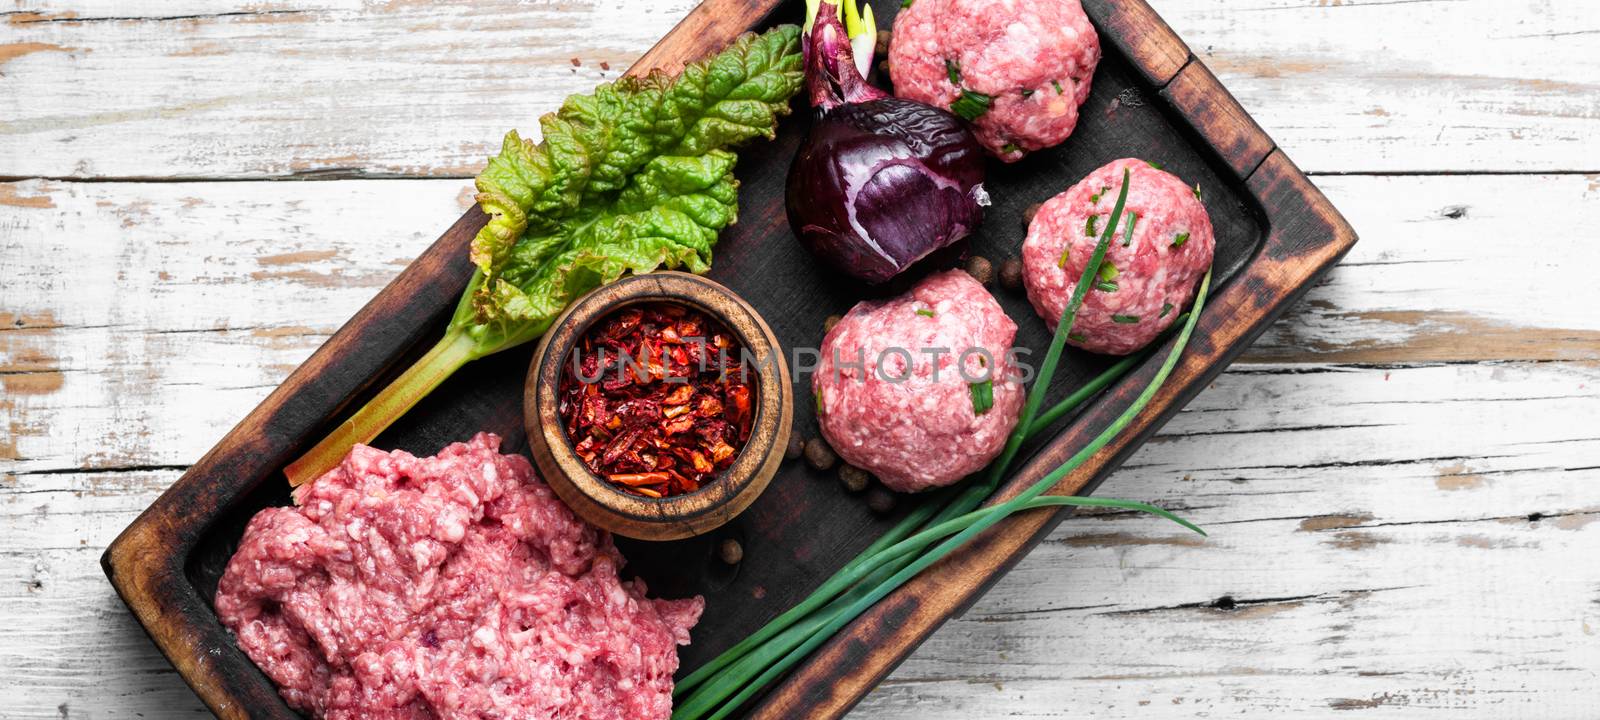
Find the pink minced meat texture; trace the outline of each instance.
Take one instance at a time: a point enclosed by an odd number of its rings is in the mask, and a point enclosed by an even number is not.
[[[1032,221],[1022,251],[1026,292],[1037,313],[1054,329],[1110,217],[1122,185],[1123,169],[1130,171],[1130,188],[1124,211],[1103,262],[1115,267],[1114,290],[1091,288],[1070,331],[1069,343],[1092,352],[1124,355],[1147,345],[1174,322],[1195,293],[1197,282],[1211,264],[1214,252],[1213,227],[1196,190],[1175,176],[1138,159],[1121,159],[1099,168],[1071,188],[1042,204]],[[1130,213],[1134,218],[1132,242],[1124,245]],[[1064,267],[1061,256],[1070,247]],[[1113,274],[1102,269],[1102,279]],[[1098,218],[1091,228],[1089,217]]]
[[[990,294],[966,272],[954,269],[927,277],[904,295],[885,301],[857,303],[823,338],[819,367],[813,378],[822,433],[843,460],[872,473],[888,488],[906,493],[950,484],[983,467],[1001,450],[1018,417],[1024,394],[1009,353],[1017,327]],[[993,406],[977,414],[969,381],[986,379],[992,383]]]
[[[1101,56],[1098,36],[1078,0],[916,0],[895,18],[888,56],[891,76],[897,96],[949,109],[964,89],[990,96],[991,108],[972,123],[979,141],[994,155],[1010,163],[1020,159],[1027,153],[1060,144],[1073,132],[1079,117],[1079,108],[1088,98],[1092,76]],[[952,69],[959,73],[959,83],[950,82]]]
[[[248,656],[277,684],[287,704],[314,717],[335,719],[416,720],[439,718],[639,719],[669,717],[677,646],[685,643],[704,606],[700,598],[676,601],[647,599],[642,582],[620,582],[617,571],[623,560],[608,536],[576,518],[536,476],[525,457],[499,454],[499,437],[482,433],[426,459],[357,445],[338,468],[299,490],[301,506],[267,508],[253,517],[219,584],[215,608]]]

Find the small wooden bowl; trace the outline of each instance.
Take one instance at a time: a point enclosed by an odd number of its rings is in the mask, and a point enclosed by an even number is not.
[[[530,366],[524,389],[524,421],[533,457],[542,477],[562,500],[586,521],[622,536],[646,540],[674,540],[705,533],[735,518],[763,492],[783,459],[792,426],[793,393],[785,357],[772,330],[756,311],[729,289],[707,278],[679,272],[659,272],[625,278],[600,288],[571,305],[544,336]],[[721,476],[697,492],[658,499],[625,493],[591,472],[574,451],[557,410],[561,373],[575,346],[594,323],[627,305],[665,301],[692,307],[722,322],[752,354],[757,372],[755,410],[750,438]]]

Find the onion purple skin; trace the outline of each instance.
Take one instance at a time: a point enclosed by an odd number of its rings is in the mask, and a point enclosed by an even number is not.
[[[787,215],[793,232],[811,252],[843,273],[874,284],[887,281],[922,259],[965,238],[981,223],[987,199],[982,187],[985,171],[984,153],[973,134],[958,117],[939,108],[891,96],[822,109],[791,165],[786,192]]]

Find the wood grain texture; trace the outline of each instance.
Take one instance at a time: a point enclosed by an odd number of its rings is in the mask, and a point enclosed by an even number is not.
[[[1435,173],[1593,169],[1594,16],[1583,2],[1264,2],[1244,7],[1186,0],[1153,0],[1156,7],[1304,168],[1357,175],[1316,180],[1364,235],[1348,260],[1124,466],[1102,492],[1156,501],[1197,518],[1214,536],[1198,544],[1158,523],[1124,515],[1071,519],[968,612],[942,629],[851,716],[860,718],[1304,716],[1409,716],[1425,709],[1446,718],[1587,718],[1600,659],[1593,648],[1596,549],[1594,431],[1597,344],[1591,262],[1600,174],[1447,176]],[[440,221],[464,210],[464,180],[295,182],[0,183],[0,316],[0,453],[0,607],[14,622],[0,628],[0,718],[177,717],[205,711],[108,591],[94,560],[108,541],[432,239]],[[33,3],[0,19],[0,125],[65,88],[92,88],[62,113],[106,111],[189,56],[164,50],[209,24],[251,22],[243,16],[152,18],[296,9],[289,3],[170,2],[155,6],[69,0]],[[23,177],[78,164],[121,168],[107,178],[252,177],[240,167],[279,168],[329,137],[303,123],[287,145],[244,142],[262,127],[244,111],[231,119],[192,113],[126,133],[110,122],[72,144],[4,139],[0,175]],[[394,46],[425,67],[445,56],[383,29],[387,16],[436,8],[333,2],[320,43],[335,50],[275,84],[324,81],[342,63]],[[442,151],[472,172],[509,122],[549,109],[563,93],[592,85],[599,72],[554,90],[516,83],[526,111],[484,115],[477,149],[458,152],[459,126],[414,133],[399,122],[380,145],[427,174]],[[306,29],[285,20],[236,47],[244,79],[272,73],[279,59],[254,48]],[[677,19],[642,12],[629,19],[658,29],[604,28],[634,56]],[[67,46],[117,48],[119,61],[88,65],[23,32],[73,33]],[[554,42],[594,35],[605,5],[573,5]],[[391,85],[386,106],[425,115],[434,95]],[[1570,262],[1529,260],[1528,237]],[[349,86],[343,100],[361,108],[369,86]],[[151,160],[160,144],[185,163]],[[18,19],[48,19],[59,28],[25,27]],[[489,13],[455,25],[478,32]],[[373,141],[352,125],[343,138]]]
[[[122,3],[35,5],[3,19],[7,93],[0,94],[0,157],[8,157],[7,175],[57,177],[209,177],[472,176],[497,149],[509,123],[537,138],[536,117],[557,107],[564,97],[616,77],[698,4],[691,0],[633,3],[616,0],[499,0],[469,3],[383,2],[296,0],[264,7],[254,2],[153,3],[131,10]]]

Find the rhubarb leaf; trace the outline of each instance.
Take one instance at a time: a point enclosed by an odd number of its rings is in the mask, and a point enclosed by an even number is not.
[[[541,118],[542,142],[535,144],[512,132],[477,179],[479,205],[491,218],[472,243],[471,260],[478,268],[451,325],[475,339],[479,357],[539,337],[571,300],[626,273],[646,273],[661,267],[707,272],[718,233],[737,219],[737,182],[732,173],[736,157],[727,150],[756,137],[774,138],[778,119],[789,112],[789,101],[802,85],[798,27],[782,26],[759,35],[745,35],[720,54],[690,65],[674,78],[658,71],[600,86],[593,94],[569,97],[558,111]]]

